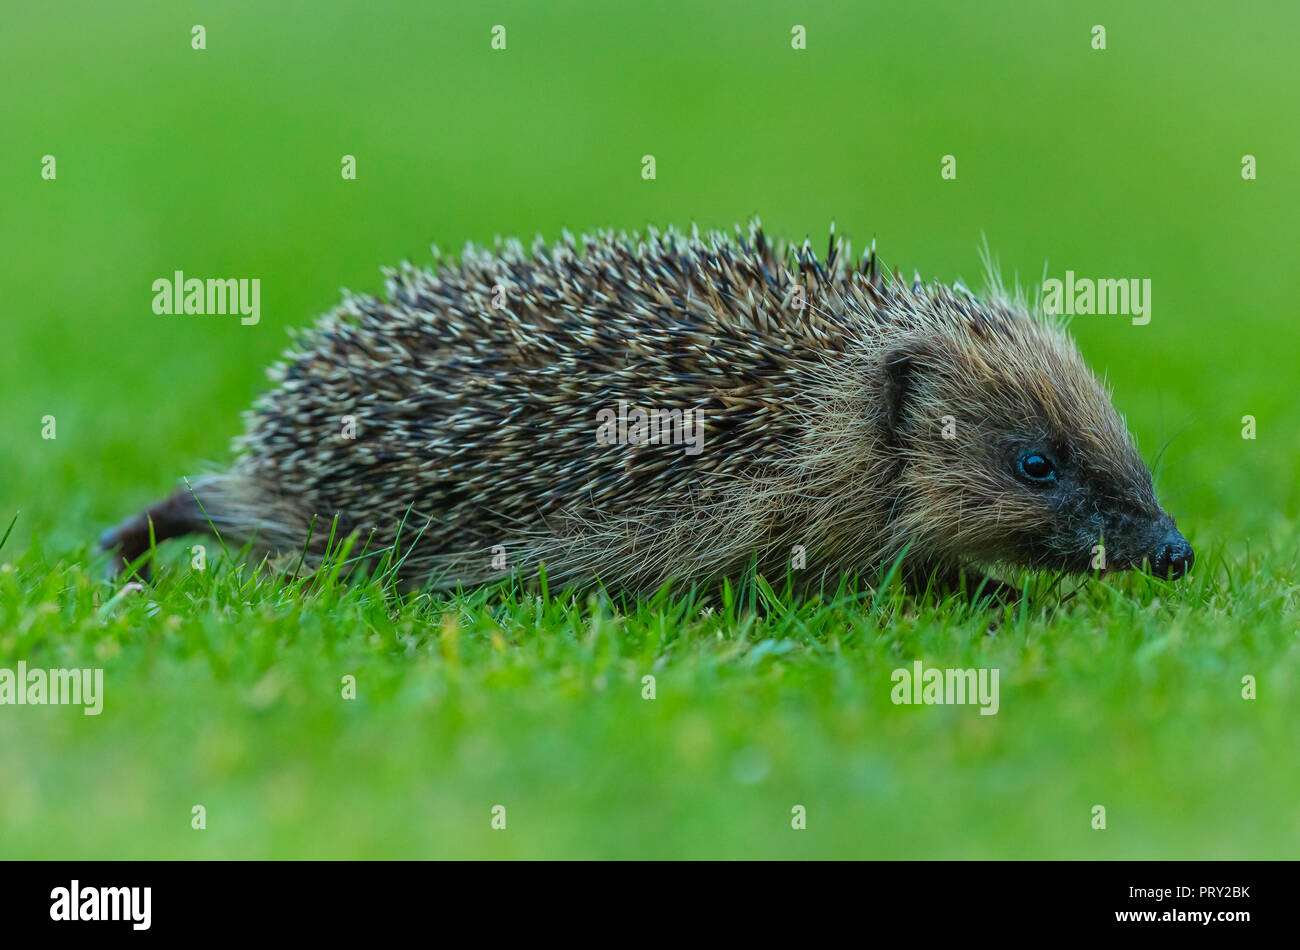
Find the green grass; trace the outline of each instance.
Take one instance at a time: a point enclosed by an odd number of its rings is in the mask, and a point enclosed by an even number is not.
[[[939,2],[870,5],[529,3],[504,0],[487,13],[474,6],[236,2],[191,10],[160,3],[27,5],[8,12],[0,36],[0,322],[0,456],[4,461],[0,524],[18,520],[0,550],[0,666],[103,667],[106,705],[96,718],[67,707],[0,706],[0,857],[475,856],[572,857],[1294,857],[1300,844],[1300,767],[1296,763],[1300,424],[1292,254],[1300,135],[1292,118],[1299,9],[1278,2],[1241,10],[1207,2],[1051,4]],[[192,571],[185,547],[165,546],[157,584],[139,591],[105,583],[87,545],[103,528],[166,493],[180,476],[229,461],[227,445],[286,333],[337,301],[339,287],[378,290],[380,266],[496,235],[674,223],[724,227],[757,211],[770,231],[821,241],[831,220],[860,247],[876,236],[887,262],[937,278],[978,280],[981,233],[1011,274],[1151,277],[1153,322],[1077,317],[1073,329],[1158,471],[1158,493],[1198,551],[1194,575],[1177,585],[1131,575],[1062,585],[1031,576],[1035,598],[1019,613],[863,588],[825,601],[789,602],[758,583],[739,584],[729,604],[666,594],[632,605],[504,586],[447,597],[399,597],[380,580],[352,584],[229,560],[211,543],[206,570]],[[153,316],[151,282],[174,271],[262,278],[262,322]],[[928,666],[1000,668],[1001,711],[892,705],[890,673],[918,658]],[[488,49],[492,24],[508,25],[508,51]],[[794,22],[808,26],[808,51],[788,49]],[[340,180],[340,155],[356,154],[360,178]],[[189,49],[192,23],[207,25],[208,50]],[[957,155],[958,180],[939,179],[940,156]],[[1108,50],[1090,50],[1092,24],[1108,26]],[[1244,153],[1258,156],[1259,180],[1241,180]],[[643,154],[657,155],[658,179],[639,178]],[[790,829],[794,804],[808,808],[807,831]],[[57,156],[58,179],[39,178],[44,154]],[[190,829],[193,805],[207,807],[207,830]],[[1090,828],[1093,805],[1107,806],[1107,830]],[[496,804],[507,806],[507,830],[489,827]],[[1244,675],[1257,677],[1258,699],[1241,698]],[[1257,418],[1258,438],[1240,438],[1245,414]],[[343,676],[356,676],[357,699],[341,698]],[[57,439],[40,437],[45,415],[57,418]]]
[[[98,718],[60,707],[7,708],[0,724],[6,769],[4,839],[7,856],[128,856],[901,857],[1285,857],[1293,855],[1300,823],[1294,759],[1296,589],[1293,563],[1258,556],[1229,567],[1213,551],[1192,582],[1174,586],[1148,578],[1089,582],[1065,600],[1041,582],[1039,606],[1011,611],[903,597],[895,588],[790,603],[760,584],[746,584],[711,610],[689,596],[662,595],[620,608],[602,597],[528,594],[509,584],[452,598],[398,597],[381,580],[361,583],[220,566],[196,572],[184,556],[168,558],[155,586],[113,600],[77,554],[59,559],[31,552],[0,570],[0,605],[7,629],[0,656],[38,658],[47,665],[105,667],[105,707]],[[892,705],[890,673],[920,657],[927,664],[1002,670],[999,714],[980,717],[974,707]],[[1260,699],[1241,699],[1241,676],[1256,676]],[[1107,831],[1089,828],[1095,804],[1107,807]],[[507,830],[490,829],[491,808],[506,805]],[[808,809],[807,831],[789,827],[795,804]],[[194,804],[207,808],[207,830],[190,830]],[[356,699],[342,699],[345,675],[356,677]],[[655,676],[655,697],[643,698],[646,675]]]

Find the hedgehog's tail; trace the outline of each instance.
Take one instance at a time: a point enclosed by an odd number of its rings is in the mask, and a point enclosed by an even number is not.
[[[251,542],[257,550],[267,552],[293,548],[307,536],[306,527],[297,525],[302,516],[291,505],[260,497],[252,497],[251,482],[235,473],[206,476],[187,482],[165,498],[103,533],[99,539],[99,549],[114,554],[109,569],[110,578],[115,577],[149,551],[154,543],[187,535],[204,534],[217,537],[226,546],[236,550]],[[147,561],[135,567],[135,573],[147,581],[152,573]]]
[[[115,577],[148,552],[153,543],[185,535],[211,531],[205,519],[201,517],[201,510],[194,493],[183,486],[163,500],[126,519],[100,536],[99,547],[101,551],[112,552],[114,556],[109,568],[109,578]],[[150,565],[145,561],[134,569],[144,580],[148,580],[151,573]]]

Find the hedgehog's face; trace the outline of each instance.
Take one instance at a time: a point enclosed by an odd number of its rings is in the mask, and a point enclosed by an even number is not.
[[[886,382],[887,408],[893,402],[894,435],[905,462],[900,478],[903,520],[924,535],[924,546],[952,560],[994,562],[1078,572],[1148,567],[1161,576],[1181,577],[1193,564],[1192,549],[1156,500],[1149,471],[1138,455],[1107,394],[1084,365],[1071,341],[1061,333],[1021,320],[1009,326],[984,329],[939,350],[930,345],[891,362],[907,376]]]
[[[1030,527],[1008,532],[1007,556],[1021,564],[1080,572],[1095,570],[1122,570],[1146,566],[1159,576],[1180,577],[1192,566],[1193,550],[1155,499],[1149,472],[1126,440],[1117,444],[1126,448],[1119,466],[1111,449],[1098,455],[1094,447],[1059,433],[1024,433],[1008,428],[1004,433],[1002,458],[989,460],[1007,468],[1006,491],[1016,497],[1010,507],[1030,515]]]

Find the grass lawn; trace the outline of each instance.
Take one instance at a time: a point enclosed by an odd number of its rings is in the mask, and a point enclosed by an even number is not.
[[[9,707],[0,722],[6,855],[149,856],[982,857],[1291,856],[1300,826],[1295,790],[1294,566],[1273,557],[1222,563],[1178,588],[1146,579],[1092,584],[1064,605],[1013,613],[907,600],[896,592],[791,604],[754,584],[714,611],[667,595],[622,612],[597,599],[512,594],[509,589],[399,603],[381,583],[296,582],[229,570],[191,571],[182,557],[149,589],[112,601],[78,556],[30,555],[0,572],[5,655],[56,666],[105,668],[105,707],[98,718],[64,707]],[[999,713],[984,717],[973,706],[894,706],[890,673],[917,658],[936,666],[1000,668]],[[1242,701],[1240,678],[1256,675],[1261,700]],[[1107,831],[1089,827],[1096,803],[1107,807]],[[190,830],[191,807],[206,808],[207,830]],[[506,806],[506,830],[489,827],[494,805]],[[807,809],[807,830],[790,828],[794,805]],[[344,675],[356,677],[356,700],[342,700]],[[646,674],[655,676],[654,699],[644,699]]]
[[[0,706],[0,858],[239,857],[877,857],[1292,858],[1300,848],[1300,620],[1295,209],[1300,206],[1294,53],[1300,9],[1276,2],[1243,11],[1206,3],[1098,4],[1084,11],[1018,3],[917,2],[883,10],[856,4],[666,4],[501,3],[490,12],[378,1],[364,5],[237,2],[199,10],[159,3],[26,5],[5,14],[0,88],[0,326],[0,529],[17,518],[0,551],[0,666],[103,668],[103,714],[62,706]],[[1150,277],[1153,321],[1079,316],[1073,329],[1158,474],[1157,492],[1197,550],[1194,574],[1176,585],[1134,575],[1062,583],[1030,574],[1031,605],[1010,611],[863,585],[801,602],[743,580],[712,604],[678,593],[625,604],[574,592],[503,587],[400,598],[385,583],[241,562],[209,542],[203,570],[192,567],[187,544],[163,545],[157,582],[140,590],[106,582],[89,545],[103,528],[161,496],[181,477],[229,462],[228,443],[286,334],[338,300],[338,287],[378,291],[381,265],[427,261],[427,244],[668,223],[727,226],[758,211],[770,232],[823,240],[828,224],[911,273],[978,283],[981,233],[1011,276]],[[154,315],[151,283],[174,272],[262,279],[262,321]],[[1000,710],[892,704],[892,671],[924,665],[1000,669]],[[791,23],[807,25],[808,49],[790,49]],[[357,156],[358,179],[341,179],[340,156]],[[495,23],[509,28],[506,51],[489,47]],[[190,47],[194,22],[206,25],[207,50]],[[957,180],[941,179],[941,156],[956,156]],[[1089,45],[1096,23],[1108,27],[1106,50]],[[641,178],[643,155],[657,156],[657,179]],[[1243,155],[1256,156],[1258,178],[1242,179]],[[40,177],[44,155],[57,157],[57,178]]]

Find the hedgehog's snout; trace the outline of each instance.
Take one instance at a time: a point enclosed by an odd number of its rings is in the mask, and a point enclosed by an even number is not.
[[[1094,557],[1090,568],[1108,571],[1142,570],[1165,579],[1176,580],[1186,575],[1192,568],[1195,558],[1191,544],[1177,528],[1172,517],[1156,506],[1154,514],[1121,513],[1107,519],[1101,530],[1105,553],[1100,565]],[[1099,549],[1092,547],[1094,553]]]
[[[1194,564],[1194,552],[1188,541],[1174,526],[1170,525],[1169,529],[1159,542],[1149,558],[1153,573],[1165,578],[1176,579],[1185,575]]]

